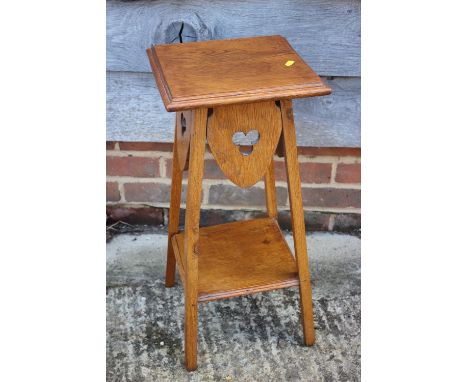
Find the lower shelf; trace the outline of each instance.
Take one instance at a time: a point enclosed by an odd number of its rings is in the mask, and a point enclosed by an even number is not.
[[[223,224],[204,228],[200,228],[198,264],[198,300],[202,302],[299,285],[296,262],[275,219],[266,218]],[[184,245],[184,231],[173,236],[172,243],[181,277],[185,283],[185,272],[183,251]]]

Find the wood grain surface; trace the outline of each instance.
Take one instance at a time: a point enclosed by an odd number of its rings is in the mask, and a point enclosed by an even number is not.
[[[191,109],[198,107],[211,107],[230,104],[326,95],[330,94],[331,90],[294,50],[284,37],[276,35],[268,36],[174,44],[157,45],[147,49],[148,56],[159,90],[167,111],[175,111]]]
[[[265,175],[273,157],[281,132],[281,113],[274,101],[216,107],[208,120],[207,129],[207,138],[210,149],[221,170],[234,184],[244,188],[254,185]],[[249,147],[250,153],[243,152],[240,147],[233,142],[233,135],[240,133],[246,135],[254,131],[258,133],[258,142]]]
[[[171,185],[171,193],[168,228],[168,241],[165,284],[167,288],[175,285],[176,258],[171,244],[171,240],[174,234],[178,233],[180,214],[180,209],[182,189],[182,178],[183,166],[179,165],[179,157],[178,149],[181,145],[176,138],[176,144],[173,145],[172,178]],[[178,136],[177,131],[178,127],[176,124],[176,137]],[[183,259],[178,259],[179,265]],[[181,276],[182,280],[185,280],[185,276]]]
[[[292,102],[284,99],[281,103],[281,110],[283,126],[283,132],[282,136],[284,147],[284,151],[286,167],[288,190],[290,204],[291,218],[296,262],[299,274],[300,298],[302,314],[302,319],[305,345],[311,346],[315,341],[315,335],[312,300],[311,283],[308,262],[306,239],[300,175],[298,160]]]
[[[265,195],[267,211],[269,218],[277,218],[278,214],[277,207],[276,188],[275,181],[275,165],[273,157],[272,157],[266,173],[265,174],[264,179]]]
[[[107,70],[115,71],[150,72],[150,67],[144,50],[154,44],[161,44],[220,39],[281,34],[286,37],[291,44],[310,66],[319,74],[325,76],[360,76],[360,0],[252,0],[214,1],[200,0],[183,1],[171,0],[159,0],[157,1],[107,1]]]
[[[275,219],[267,218],[223,224],[200,229],[200,250],[198,258],[198,301],[203,302],[298,285],[296,263]],[[181,252],[184,241],[184,231],[173,237],[172,243],[176,252]]]
[[[190,110],[189,111],[179,112],[176,113],[176,124],[175,145],[177,145],[177,150],[174,150],[173,156],[175,155],[179,156],[177,161],[181,171],[187,168],[188,156],[190,141],[191,134],[193,121],[193,116],[194,112]]]
[[[185,280],[185,362],[187,370],[195,370],[197,367],[197,347],[198,325],[198,284],[199,280],[198,273],[199,239],[199,226],[202,186],[202,182],[204,167],[204,159],[206,136],[207,108],[201,108],[193,111],[193,119],[190,137],[189,164],[189,168],[186,203],[184,244]]]
[[[136,73],[108,72],[107,77],[107,141],[174,142],[175,113],[167,113],[156,88],[152,73]],[[332,94],[325,97],[316,97],[293,100],[298,145],[302,146],[325,147],[360,147],[360,78],[335,78],[325,80],[332,89]]]

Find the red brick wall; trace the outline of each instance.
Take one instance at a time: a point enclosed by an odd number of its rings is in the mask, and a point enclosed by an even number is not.
[[[153,222],[165,224],[170,197],[171,157],[172,145],[167,143],[117,142],[107,142],[107,212],[114,220],[131,218],[149,223]],[[307,227],[312,229],[344,231],[359,228],[360,224],[360,149],[342,148],[299,148],[299,157],[304,207]],[[202,222],[211,223],[230,216],[257,216],[265,210],[265,201],[263,181],[248,189],[239,188],[226,179],[209,152],[206,152],[202,202]],[[275,158],[278,206],[280,211],[280,221],[288,228],[288,220],[289,203],[283,158]],[[185,197],[185,186],[183,192],[183,202]]]

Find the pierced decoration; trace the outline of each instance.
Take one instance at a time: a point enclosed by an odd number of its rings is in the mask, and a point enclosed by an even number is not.
[[[240,131],[234,133],[232,137],[232,141],[235,145],[239,147],[239,151],[245,156],[247,156],[251,154],[253,150],[253,146],[259,141],[260,135],[257,130],[252,130],[245,134]]]
[[[207,134],[208,143],[214,157],[222,171],[232,182],[241,187],[250,187],[261,179],[265,174],[272,159],[280,137],[282,126],[280,109],[276,106],[274,101],[269,101],[250,104],[240,104],[215,107],[211,115],[208,119]]]
[[[179,166],[182,171],[186,168],[186,164],[188,156],[190,140],[190,134],[192,122],[192,111],[186,111],[182,112],[176,112],[176,132],[175,143],[177,146],[177,153]]]
[[[181,119],[181,131],[182,135],[184,135],[186,131],[186,121],[185,117],[182,112]]]

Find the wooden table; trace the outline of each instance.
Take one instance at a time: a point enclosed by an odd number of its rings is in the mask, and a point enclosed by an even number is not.
[[[174,143],[166,277],[166,287],[174,286],[176,263],[185,291],[185,362],[187,370],[196,370],[197,364],[198,303],[292,286],[299,286],[305,345],[312,345],[315,340],[311,288],[306,243],[304,219],[292,104],[292,98],[328,95],[331,91],[281,35],[249,38],[153,46],[147,52],[156,81],[167,111],[176,113],[175,139]],[[263,179],[265,186],[267,214],[265,218],[224,224],[203,228],[199,227],[205,147],[206,141],[219,166],[227,177],[238,186],[246,188]],[[293,256],[278,225],[273,157],[275,153],[285,158],[295,252]],[[188,170],[185,223],[184,230],[179,231],[179,220],[183,173]]]

